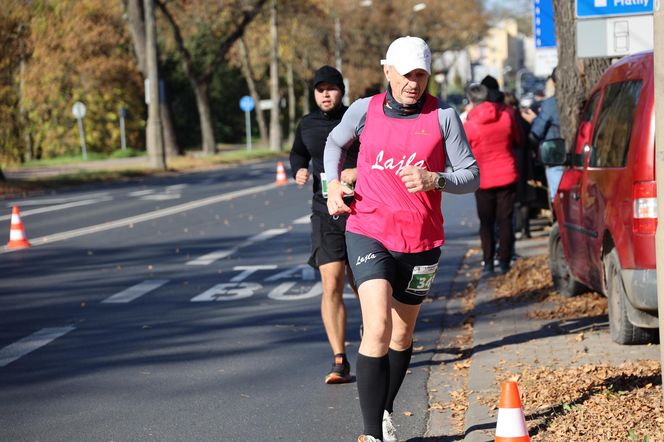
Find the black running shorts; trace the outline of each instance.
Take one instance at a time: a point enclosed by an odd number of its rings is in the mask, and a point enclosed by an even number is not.
[[[347,215],[334,217],[324,213],[314,210],[311,216],[311,235],[312,251],[308,262],[310,266],[317,268],[324,264],[337,261],[346,261],[347,257],[345,239],[345,230]]]
[[[346,231],[346,240],[348,256],[348,261],[352,271],[356,286],[360,287],[363,282],[374,279],[384,279],[389,281],[393,290],[393,297],[404,304],[415,305],[421,304],[432,286],[441,252],[439,247],[427,251],[415,253],[402,253],[388,250],[377,240],[361,235]]]

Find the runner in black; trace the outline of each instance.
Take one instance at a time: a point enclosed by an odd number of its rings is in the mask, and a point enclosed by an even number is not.
[[[331,371],[325,376],[325,383],[330,384],[344,383],[351,381],[350,365],[346,356],[345,344],[346,332],[346,311],[343,299],[347,262],[345,239],[344,235],[347,215],[335,216],[329,215],[326,203],[326,183],[324,175],[323,154],[326,140],[329,133],[340,121],[347,108],[341,102],[345,89],[341,73],[331,66],[323,66],[316,72],[314,80],[314,96],[318,109],[304,116],[298,125],[290,156],[290,163],[293,176],[298,184],[303,186],[313,174],[313,193],[311,223],[312,252],[308,263],[320,271],[323,289],[321,305],[321,314],[326,333],[334,356],[334,361]],[[356,179],[357,143],[348,150],[342,169],[341,180],[352,186]],[[352,197],[346,199],[350,205]]]

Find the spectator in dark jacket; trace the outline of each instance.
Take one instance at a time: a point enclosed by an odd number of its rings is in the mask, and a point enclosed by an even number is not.
[[[480,222],[480,233],[484,264],[483,274],[492,274],[494,270],[494,257],[496,250],[495,230],[497,224],[499,239],[499,260],[501,273],[505,273],[509,270],[514,247],[514,237],[512,220],[516,195],[516,185],[518,178],[517,164],[513,149],[517,141],[515,130],[516,125],[512,117],[503,104],[488,101],[488,89],[483,85],[474,84],[468,87],[468,98],[473,104],[473,108],[469,113],[464,126],[471,148],[480,169],[480,187],[475,193],[478,215]]]
[[[555,95],[541,101],[540,111],[537,115],[530,109],[522,110],[521,114],[525,120],[531,123],[530,138],[534,143],[538,144],[542,141],[551,139],[560,138],[560,123],[557,106],[557,101]],[[560,180],[562,176],[563,166],[554,166],[552,167],[546,167],[546,177],[551,203],[555,197]],[[555,86],[556,80],[556,68],[554,68],[550,77]]]

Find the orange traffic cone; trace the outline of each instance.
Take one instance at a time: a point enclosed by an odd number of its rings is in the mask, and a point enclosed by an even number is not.
[[[275,184],[278,185],[285,185],[289,182],[288,181],[284,167],[283,162],[279,161],[277,165],[276,179]]]
[[[25,230],[19,215],[19,210],[18,206],[13,206],[12,211],[10,231],[10,237],[9,241],[6,246],[8,249],[30,247],[31,245],[28,241],[25,234]]]
[[[518,389],[517,383],[513,381],[507,381],[502,384],[501,389],[497,422],[495,442],[528,442],[530,441]]]

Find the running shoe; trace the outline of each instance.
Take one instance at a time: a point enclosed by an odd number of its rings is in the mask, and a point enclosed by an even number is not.
[[[382,423],[383,438],[383,442],[399,442],[396,434],[396,430],[393,424],[392,414],[385,410],[384,411]]]
[[[379,439],[374,438],[373,436],[366,435],[362,435],[358,437],[357,442],[384,442]]]
[[[325,384],[338,384],[347,383],[351,381],[350,369],[350,363],[341,356],[335,356],[335,360],[332,368],[330,372],[326,375],[325,380]]]

